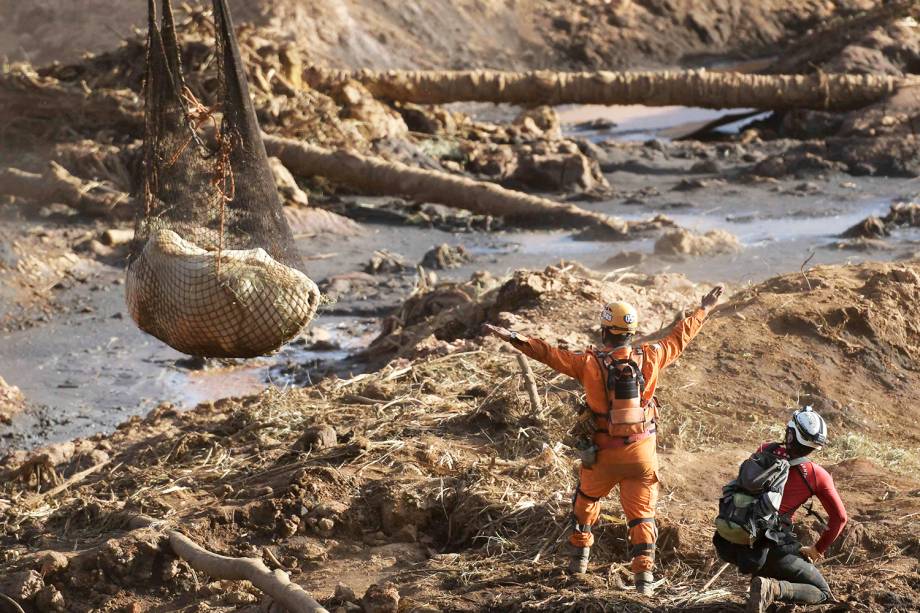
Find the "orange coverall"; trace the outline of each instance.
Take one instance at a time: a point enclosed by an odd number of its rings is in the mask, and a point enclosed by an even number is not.
[[[657,531],[654,519],[658,493],[658,464],[655,435],[622,447],[604,449],[604,443],[611,440],[604,430],[595,434],[594,441],[599,448],[596,463],[590,468],[581,467],[574,505],[575,519],[582,526],[591,526],[597,522],[601,508],[600,501],[619,483],[621,504],[627,519],[631,546],[632,572],[637,573],[653,570]],[[539,339],[532,338],[525,341],[517,341],[512,344],[523,353],[580,382],[585,389],[587,405],[597,418],[606,419],[608,408],[607,394],[605,389],[606,373],[592,351],[572,352],[552,346]],[[656,388],[660,371],[676,360],[700,329],[708,313],[708,309],[698,308],[693,314],[677,323],[666,337],[657,342],[642,345],[643,361],[641,368],[645,381],[642,397],[643,403],[651,400]],[[574,530],[570,538],[571,544],[577,547],[591,547],[595,541],[592,532]]]

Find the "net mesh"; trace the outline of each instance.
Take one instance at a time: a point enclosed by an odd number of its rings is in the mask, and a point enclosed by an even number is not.
[[[145,166],[144,213],[137,220],[126,285],[129,310],[140,328],[187,354],[221,357],[247,357],[273,350],[298,333],[314,315],[320,297],[315,285],[299,270],[303,265],[286,221],[260,133],[226,0],[213,0],[215,31],[216,100],[212,108],[199,101],[185,84],[170,0],[161,0],[161,17],[158,21],[156,0],[149,0],[144,158]]]

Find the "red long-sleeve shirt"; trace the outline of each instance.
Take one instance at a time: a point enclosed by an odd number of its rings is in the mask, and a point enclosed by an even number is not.
[[[790,473],[783,492],[780,510],[780,514],[787,515],[793,520],[796,510],[811,498],[813,490],[828,515],[827,526],[815,546],[818,552],[823,553],[840,535],[847,521],[846,511],[831,476],[823,467],[812,461],[808,461],[790,468]],[[782,457],[786,455],[785,447],[781,446],[773,452]],[[764,443],[758,450],[763,451],[770,443]],[[811,489],[805,483],[806,478]]]

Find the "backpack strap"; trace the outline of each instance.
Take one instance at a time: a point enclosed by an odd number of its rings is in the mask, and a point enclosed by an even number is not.
[[[797,472],[801,477],[809,491],[811,496],[815,496],[815,489],[811,485],[807,477],[806,471],[803,465],[805,461],[809,461],[807,457],[799,458],[790,463],[790,467],[794,466],[798,468]]]

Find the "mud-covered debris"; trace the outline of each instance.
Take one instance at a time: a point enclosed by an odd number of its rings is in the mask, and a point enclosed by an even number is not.
[[[385,250],[376,250],[373,254],[370,260],[364,267],[364,272],[368,274],[395,273],[399,273],[409,269],[409,266],[404,257],[398,254]]]
[[[523,110],[513,121],[513,125],[517,127],[525,137],[536,138],[558,139],[562,137],[561,123],[557,112],[554,107],[544,105]]]
[[[0,376],[0,423],[10,423],[12,416],[25,408],[25,399],[20,389],[16,386],[9,384]]]
[[[506,180],[510,185],[518,184],[527,188],[550,191],[587,191],[606,190],[611,187],[601,172],[597,161],[589,158],[575,146],[575,151],[559,150],[552,152],[540,153],[535,151],[524,154],[518,158],[516,167]]]
[[[336,585],[333,597],[335,601],[342,604],[347,603],[355,603],[359,601],[352,587],[342,582],[340,582]]]
[[[887,242],[881,239],[862,237],[845,239],[831,243],[831,247],[843,250],[867,252],[870,251],[891,251],[895,248]]]
[[[362,84],[354,80],[350,80],[334,88],[330,93],[334,100],[342,104],[344,108],[341,114],[343,118],[355,120],[357,129],[369,140],[405,137],[409,130],[401,115],[388,106],[375,99]]]
[[[421,266],[431,269],[441,270],[459,267],[471,261],[471,257],[467,250],[461,245],[453,246],[444,243],[427,251],[420,263]]]
[[[885,223],[878,216],[870,216],[847,229],[840,236],[844,238],[878,238],[890,235]]]
[[[647,259],[647,255],[645,253],[634,251],[621,251],[606,260],[603,265],[604,268],[619,268],[635,266],[642,264]]]
[[[276,186],[283,203],[287,205],[309,206],[308,196],[299,186],[291,173],[277,157],[269,157],[268,161],[274,177]]]
[[[409,130],[413,132],[435,135],[440,133],[449,135],[455,133],[457,129],[457,123],[454,114],[439,106],[425,106],[408,103],[397,103],[394,108],[401,115]]]
[[[51,550],[38,554],[38,559],[40,566],[40,572],[43,577],[47,577],[67,568],[69,562],[69,558],[61,552]]]
[[[317,451],[335,446],[338,441],[336,430],[332,426],[326,425],[317,425],[307,429],[294,446],[295,450],[313,451]]]
[[[720,165],[714,160],[707,159],[705,160],[701,160],[695,163],[691,166],[689,171],[692,173],[705,174],[718,174],[722,171]]]
[[[10,597],[18,601],[23,602],[29,601],[39,593],[45,585],[42,576],[34,570],[27,570],[13,573],[3,578],[0,578],[0,591]]]
[[[710,179],[693,178],[689,179],[683,179],[676,184],[672,189],[672,191],[689,191],[711,187],[719,185],[723,185],[726,181],[719,179]]]
[[[365,593],[361,601],[361,604],[365,613],[397,613],[400,599],[399,592],[394,584],[388,582],[384,582],[379,584],[372,584]]]
[[[46,585],[35,595],[35,604],[36,610],[40,613],[60,613],[66,610],[65,600],[63,594],[53,585]]]
[[[875,239],[889,236],[894,229],[901,227],[920,227],[920,204],[913,202],[896,202],[891,205],[888,213],[883,217],[871,216],[859,222],[839,235],[843,238],[858,238]]]
[[[741,244],[735,236],[724,230],[718,229],[712,230],[703,234],[698,234],[685,229],[676,229],[666,233],[656,241],[654,251],[657,255],[672,256],[703,256],[736,253],[742,249]]]

